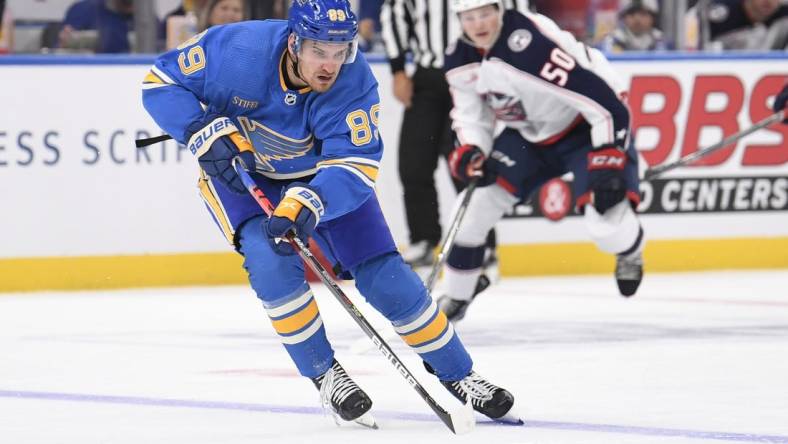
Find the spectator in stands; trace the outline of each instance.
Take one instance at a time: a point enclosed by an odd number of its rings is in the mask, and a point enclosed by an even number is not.
[[[212,26],[220,25],[242,21],[245,19],[245,6],[243,0],[209,0],[206,6],[201,13],[200,17],[199,26],[200,31],[204,30]]]
[[[688,12],[688,46],[692,49],[731,50],[788,50],[788,5],[778,0],[711,0],[707,3],[700,3]]]
[[[133,0],[81,0],[74,3],[68,8],[60,30],[58,46],[63,49],[86,50],[98,53],[128,53],[131,48],[128,33],[134,29],[133,22]]]
[[[379,42],[381,44],[380,33],[381,29],[380,18],[380,14],[383,0],[361,0],[359,7],[359,24],[358,35],[360,36],[359,49],[366,52],[373,51]]]
[[[164,19],[165,23],[170,17],[177,16],[183,16],[190,12],[196,15],[202,10],[207,2],[204,0],[183,0],[179,6],[165,15]]]
[[[610,52],[663,50],[668,48],[662,33],[656,26],[659,12],[657,0],[621,0],[619,14],[619,24],[617,28],[605,37],[601,43],[601,49]]]
[[[165,15],[163,22],[160,24],[159,35],[164,41],[160,46],[166,49],[172,49],[198,32],[198,17],[206,6],[207,0],[183,0],[179,6]]]

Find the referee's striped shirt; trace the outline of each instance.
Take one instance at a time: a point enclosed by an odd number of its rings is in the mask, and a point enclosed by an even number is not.
[[[385,0],[381,9],[382,36],[393,73],[404,69],[406,54],[410,52],[415,63],[424,68],[442,68],[444,61],[444,52],[448,44],[460,37],[461,33],[459,21],[450,10],[450,0]],[[529,4],[528,0],[503,0],[505,8],[527,11]]]

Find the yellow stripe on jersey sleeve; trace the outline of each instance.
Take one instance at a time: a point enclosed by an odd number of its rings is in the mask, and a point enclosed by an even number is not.
[[[159,77],[152,71],[150,71],[145,77],[143,81],[143,84],[166,84],[166,82]]]
[[[322,161],[317,164],[317,168],[338,167],[343,168],[353,173],[361,178],[366,183],[373,187],[379,172],[379,162],[367,159],[354,157],[352,158],[348,158],[334,159]]]

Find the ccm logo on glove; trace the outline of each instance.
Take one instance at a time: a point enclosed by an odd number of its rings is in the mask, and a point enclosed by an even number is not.
[[[588,170],[603,169],[612,169],[623,170],[626,163],[626,158],[625,153],[615,147],[610,147],[592,151],[588,155]]]

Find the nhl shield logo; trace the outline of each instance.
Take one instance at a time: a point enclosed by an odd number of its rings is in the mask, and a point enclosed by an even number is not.
[[[296,103],[297,97],[294,93],[289,92],[285,94],[284,102],[288,105],[293,105]]]
[[[551,221],[558,221],[562,219],[568,214],[571,203],[571,191],[568,184],[560,178],[554,178],[543,185],[540,190],[539,195],[539,203],[542,214]]]
[[[520,52],[530,45],[532,39],[532,35],[529,30],[523,29],[517,29],[511,33],[507,41],[509,48],[514,52]]]

